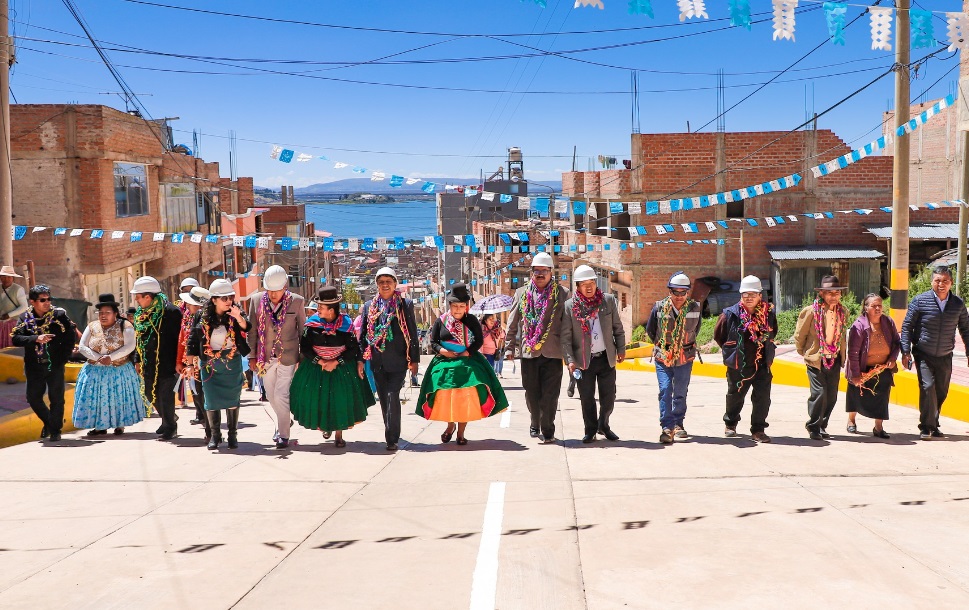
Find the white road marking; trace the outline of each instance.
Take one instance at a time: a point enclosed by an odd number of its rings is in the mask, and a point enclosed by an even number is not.
[[[503,517],[503,508],[506,482],[491,482],[483,522],[481,538],[472,584],[470,606],[471,610],[494,610],[496,605],[498,565],[498,557]]]
[[[509,401],[508,407],[504,410],[501,416],[500,423],[500,428],[508,428],[510,425],[510,419],[511,415],[512,403]]]

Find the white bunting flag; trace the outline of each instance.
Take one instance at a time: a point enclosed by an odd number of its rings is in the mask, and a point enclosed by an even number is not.
[[[814,219],[822,219],[824,218],[824,214],[820,213],[814,213],[813,215]]]
[[[732,191],[728,191],[723,193],[725,202],[730,203],[732,203],[734,200],[733,196]]]
[[[452,238],[454,242],[455,245],[463,245],[463,236],[459,235],[453,235]]]
[[[356,238],[349,238],[348,241],[348,251],[355,252],[359,251],[359,240]]]
[[[637,227],[635,226],[629,226],[628,229],[629,234],[631,237],[635,237],[639,236],[639,232]]]
[[[80,236],[83,232],[83,229],[72,229],[69,235],[72,237]]]
[[[795,11],[798,4],[798,0],[773,0],[773,12],[774,16],[773,21],[774,32],[773,37],[774,40],[783,39],[794,41],[795,19]]]
[[[424,239],[424,244],[428,247],[435,247],[435,241],[433,236],[425,236]]]
[[[387,239],[383,237],[380,237],[376,239],[376,248],[379,250],[386,250],[387,248]]]
[[[307,162],[313,159],[313,155],[306,154],[304,153],[300,153],[296,158],[297,163],[298,162]]]
[[[597,206],[595,202],[589,201],[587,204],[587,216],[591,219],[597,218]]]
[[[766,217],[765,220],[767,226],[772,227],[776,226],[776,221],[771,217]]]
[[[233,245],[235,247],[244,247],[245,243],[245,237],[236,235],[232,237]]]
[[[414,178],[409,178],[405,181],[407,185],[413,185],[420,181],[420,179]]]
[[[486,201],[493,202],[495,197],[495,193],[485,191],[481,193],[481,199]]]
[[[712,222],[707,221],[709,222],[705,222],[705,225],[708,231],[708,232],[712,232],[716,230],[716,225]]]
[[[660,213],[666,214],[671,212],[671,205],[669,200],[664,200],[659,202],[659,209]]]
[[[371,181],[383,181],[385,178],[385,174],[382,172],[373,172],[371,177]]]
[[[35,233],[43,231],[47,228],[45,227],[33,227],[32,232],[33,233]]]
[[[298,243],[300,251],[309,251],[309,238],[304,237],[299,239]]]
[[[600,9],[604,9],[604,5],[602,0],[575,0],[574,8],[578,8],[581,6],[586,6],[595,7]]]
[[[692,233],[692,229],[689,224],[690,223],[681,223],[681,226],[684,232],[688,233]]]
[[[961,12],[946,12],[947,27],[947,36],[950,43],[948,51],[952,52],[959,48],[964,49],[969,48],[969,40],[966,39],[969,34],[969,16]]]
[[[627,202],[628,209],[628,213],[631,215],[642,214],[642,206],[641,202]]]
[[[282,151],[282,147],[273,144],[270,157],[274,160],[278,160]]]
[[[694,17],[708,19],[708,15],[705,11],[705,5],[704,0],[678,0],[677,2],[680,13],[679,18],[680,22]]]
[[[165,237],[165,233],[161,233],[155,232],[154,234],[153,232],[153,237],[152,241],[164,241]]]
[[[663,235],[667,233],[667,232],[664,226],[660,225],[655,225],[656,230],[658,234]]]
[[[795,215],[788,215],[788,219],[792,222],[798,222],[798,217]]]
[[[872,44],[871,45],[872,50],[892,51],[891,38],[891,31],[894,9],[886,7],[877,7],[873,6],[868,9],[870,13],[870,27]]]
[[[518,197],[518,210],[530,210],[530,197]]]
[[[257,248],[262,249],[268,249],[270,244],[269,243],[269,237],[259,237],[257,240]]]
[[[342,162],[336,162],[334,165],[334,169],[341,169],[347,167],[348,167],[349,164]]]
[[[569,200],[565,198],[556,198],[555,200],[554,211],[557,213],[563,214],[568,212],[568,206]]]
[[[763,187],[762,184],[757,184],[753,186],[754,190],[757,195],[763,195],[764,193]]]
[[[190,236],[190,241],[193,243],[201,243],[204,236],[200,233],[195,233]]]

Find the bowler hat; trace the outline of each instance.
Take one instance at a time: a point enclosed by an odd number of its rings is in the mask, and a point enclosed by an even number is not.
[[[469,303],[471,300],[471,296],[466,284],[463,283],[459,283],[452,286],[450,295],[446,298],[449,303]]]
[[[819,287],[816,288],[817,291],[835,291],[846,290],[847,286],[841,286],[839,278],[833,275],[827,275],[822,278]]]
[[[334,286],[325,286],[319,290],[316,302],[320,304],[332,305],[340,303],[342,297],[339,293],[338,289]]]
[[[95,305],[95,308],[99,308],[103,306],[111,306],[116,308],[120,306],[120,303],[116,301],[114,295],[109,293],[99,294],[98,301]]]

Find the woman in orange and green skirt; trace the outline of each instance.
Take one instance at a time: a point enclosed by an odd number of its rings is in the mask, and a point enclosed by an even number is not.
[[[417,414],[429,420],[447,422],[447,427],[440,440],[448,444],[457,428],[457,444],[466,445],[465,430],[468,422],[482,419],[500,412],[508,407],[508,401],[493,368],[480,352],[483,341],[483,331],[476,317],[468,313],[471,297],[466,285],[455,284],[448,298],[449,309],[431,327],[430,344],[436,355],[425,372],[418,400]]]

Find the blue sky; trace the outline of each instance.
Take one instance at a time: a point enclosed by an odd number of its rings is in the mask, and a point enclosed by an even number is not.
[[[531,0],[476,0],[407,2],[378,0],[295,2],[156,0],[162,4],[340,26],[319,27],[189,12],[120,0],[75,0],[95,36],[107,47],[132,47],[154,53],[106,52],[153,117],[175,116],[176,141],[191,144],[193,128],[202,132],[200,151],[205,160],[222,162],[228,175],[228,130],[236,131],[239,172],[266,186],[303,185],[357,176],[346,169],[333,169],[334,161],[414,177],[463,177],[496,170],[509,146],[521,146],[529,180],[554,180],[571,167],[572,146],[578,147],[578,170],[589,169],[589,159],[601,154],[628,159],[630,126],[630,69],[638,69],[642,132],[679,132],[700,127],[716,117],[716,72],[724,70],[728,108],[824,41],[828,32],[819,1],[801,0],[794,41],[773,41],[769,0],[752,0],[753,28],[728,27],[728,0],[706,1],[709,20],[679,21],[676,0],[652,0],[655,18],[627,14],[627,0],[604,0],[605,10],[573,7],[573,0],[550,0],[544,9]],[[19,103],[101,103],[124,109],[113,80],[60,0],[11,0],[13,33],[18,36],[18,61],[10,83]],[[771,84],[725,116],[727,131],[789,130],[804,121],[806,106],[819,112],[875,78],[893,63],[894,53],[871,50],[868,15],[845,30],[846,46],[824,44],[790,71]],[[894,93],[890,75],[822,118],[819,123],[854,144],[870,142]],[[929,100],[950,93],[958,75],[958,67],[931,90],[925,90],[959,61],[945,51],[920,68],[912,92]],[[286,165],[268,158],[272,142],[331,160]],[[507,91],[492,93],[380,86],[329,79],[426,87]],[[960,11],[960,0],[915,3],[935,11]],[[537,55],[485,61],[436,61],[432,60]],[[936,39],[945,40],[945,22],[936,18]],[[214,58],[205,61],[160,55],[156,52]],[[612,47],[558,57],[546,53]],[[862,6],[849,6],[848,22],[863,12]],[[278,60],[315,63],[244,62],[239,59]],[[359,28],[404,30],[416,33],[366,31]],[[231,75],[185,73],[194,71],[235,73]]]

